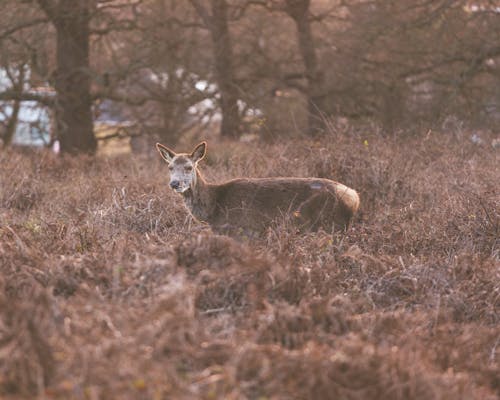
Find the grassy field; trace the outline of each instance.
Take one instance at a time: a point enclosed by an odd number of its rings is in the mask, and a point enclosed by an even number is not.
[[[180,198],[169,190],[167,168],[160,156],[137,158],[127,155],[112,159],[58,158],[48,153],[0,152],[0,399],[382,399],[500,399],[500,375],[499,150],[492,147],[486,133],[482,145],[470,142],[468,133],[435,132],[400,139],[355,131],[315,142],[297,140],[279,144],[209,143],[209,153],[202,167],[209,182],[240,176],[311,176],[335,179],[359,190],[363,206],[348,233],[298,235],[285,221],[278,222],[259,240],[238,240],[212,234],[209,228],[189,219]]]

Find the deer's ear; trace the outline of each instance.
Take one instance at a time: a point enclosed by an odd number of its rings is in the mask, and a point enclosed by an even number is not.
[[[176,155],[176,153],[167,147],[159,143],[156,143],[156,147],[159,152],[164,160],[169,163],[171,162]]]
[[[193,162],[197,162],[204,158],[206,151],[207,145],[205,141],[203,141],[195,147],[195,148],[191,154],[191,159],[192,157]]]

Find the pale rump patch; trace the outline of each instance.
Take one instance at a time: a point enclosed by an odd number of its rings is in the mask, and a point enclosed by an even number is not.
[[[340,199],[350,208],[355,212],[357,211],[359,207],[360,201],[358,193],[354,190],[340,183],[336,183],[336,193],[339,199]]]
[[[323,188],[324,187],[323,183],[322,183],[318,181],[314,181],[310,183],[310,187],[315,190],[319,190]]]

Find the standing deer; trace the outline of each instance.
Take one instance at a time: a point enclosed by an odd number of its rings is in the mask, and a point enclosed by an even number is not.
[[[192,153],[177,153],[158,142],[156,146],[162,157],[168,164],[170,172],[170,187],[182,196],[189,211],[197,220],[208,223],[214,231],[219,233],[238,232],[247,234],[262,233],[272,222],[284,217],[290,217],[301,231],[322,229],[329,231],[338,228],[346,229],[359,207],[359,197],[356,191],[340,183],[328,179],[312,178],[245,178],[234,179],[220,184],[208,184],[199,172],[198,163],[205,157],[207,146],[205,141],[196,146]]]

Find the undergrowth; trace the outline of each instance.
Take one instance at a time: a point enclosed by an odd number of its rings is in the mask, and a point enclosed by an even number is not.
[[[209,181],[245,176],[319,176],[337,180],[359,191],[363,205],[349,232],[297,234],[285,221],[272,226],[262,238],[237,239],[213,234],[208,227],[190,219],[180,199],[167,188],[167,169],[160,159],[133,158],[95,159],[86,157],[58,158],[46,152],[19,153],[12,150],[0,154],[0,397],[5,399],[38,398],[53,399],[325,399],[496,399],[500,397],[500,302],[498,149],[461,141],[445,133],[400,139],[356,132],[311,142],[300,140],[271,145],[210,143],[208,158],[202,168]]]

